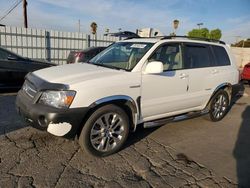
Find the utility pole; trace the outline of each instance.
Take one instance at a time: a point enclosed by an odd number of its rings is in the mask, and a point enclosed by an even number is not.
[[[23,9],[24,23],[24,27],[27,28],[28,28],[27,14],[27,0],[23,0]]]
[[[202,24],[204,23],[199,23],[197,24],[199,28],[200,31],[200,26],[204,25]]]
[[[80,20],[79,18],[78,23],[78,30],[79,34],[81,31],[80,26],[81,28]]]

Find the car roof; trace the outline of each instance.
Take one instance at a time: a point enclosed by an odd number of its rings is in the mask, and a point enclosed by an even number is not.
[[[148,38],[150,37],[142,38],[138,38],[126,39],[120,42],[139,42],[152,43],[156,43],[160,41],[165,42],[187,42],[194,43],[207,44],[212,45],[225,46],[225,43],[223,41],[201,38],[190,38],[183,36],[183,38],[178,36],[179,37],[174,37],[174,35],[171,39],[171,37],[167,37],[161,36],[163,37],[156,37]]]

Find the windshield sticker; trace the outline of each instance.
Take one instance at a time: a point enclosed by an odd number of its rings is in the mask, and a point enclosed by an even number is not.
[[[131,45],[131,48],[138,48],[142,49],[146,47],[148,45],[144,44],[135,44]]]

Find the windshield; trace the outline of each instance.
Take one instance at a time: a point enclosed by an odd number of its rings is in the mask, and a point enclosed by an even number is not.
[[[149,49],[153,46],[153,43],[123,42],[113,44],[106,49],[90,60],[89,63],[106,67],[110,68],[127,70],[128,71],[132,70],[135,66]]]

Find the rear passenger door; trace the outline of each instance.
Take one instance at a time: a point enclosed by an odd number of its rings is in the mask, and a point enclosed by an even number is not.
[[[189,103],[190,107],[193,107],[198,109],[202,109],[209,99],[211,95],[211,93],[213,89],[216,84],[215,83],[216,78],[215,75],[220,70],[217,70],[214,66],[214,60],[212,52],[209,45],[205,44],[197,43],[184,43],[185,68],[189,70],[189,80],[188,89]]]

